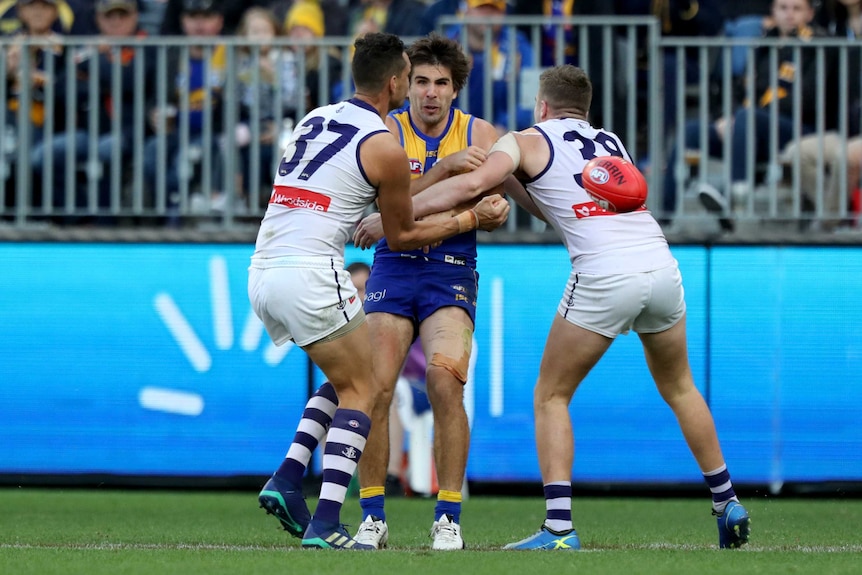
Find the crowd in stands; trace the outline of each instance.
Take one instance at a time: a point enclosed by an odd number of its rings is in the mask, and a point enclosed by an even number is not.
[[[574,27],[549,22],[541,27],[537,45],[528,26],[519,26],[513,35],[500,22],[503,16],[656,16],[662,34],[673,37],[842,37],[854,42],[862,32],[862,0],[614,0],[6,0],[0,3],[0,34],[14,39],[42,37],[47,41],[26,51],[14,40],[4,52],[7,77],[6,131],[20,127],[24,111],[31,127],[15,143],[33,147],[27,180],[33,183],[33,205],[73,213],[84,206],[110,212],[118,202],[110,174],[132,160],[135,138],[140,138],[145,208],[157,209],[166,225],[180,225],[190,205],[182,180],[189,177],[187,147],[212,159],[191,173],[200,179],[204,168],[215,190],[228,178],[234,178],[238,206],[254,210],[267,198],[254,191],[267,188],[285,131],[310,108],[347,97],[353,87],[344,84],[346,56],[336,48],[314,43],[323,37],[355,37],[369,31],[391,32],[409,39],[437,30],[464,43],[473,71],[458,104],[493,123],[501,133],[532,124],[532,109],[519,92],[530,87],[520,79],[524,68],[565,62],[601,70],[604,38],[600,29],[586,29],[581,39]],[[812,109],[816,80],[809,64],[815,53],[804,53],[798,73],[792,47],[778,54],[781,99],[777,140],[786,154],[800,157],[805,191],[823,180],[826,210],[837,211],[851,200],[838,190],[857,189],[862,159],[859,112],[858,54],[850,60],[849,128],[842,132],[833,113],[825,122],[826,133],[815,134],[817,111]],[[746,159],[751,154],[759,160],[768,153],[765,142],[772,122],[767,106],[775,62],[765,50],[756,56],[757,103],[735,99],[731,118],[711,110],[709,127],[700,126],[686,113],[685,142],[674,142],[678,103],[676,90],[664,89],[662,104],[668,137],[665,166],[651,166],[645,153],[643,168],[664,170],[663,211],[674,213],[683,184],[672,169],[678,153],[698,146],[701,130],[708,130],[709,154],[720,155],[723,138],[733,138],[732,168],[734,189],[717,191],[704,204],[722,211],[744,194]],[[625,105],[603,109],[606,96],[616,103],[634,89],[640,111],[655,106],[647,100],[644,54],[637,52],[637,86],[629,86],[621,73],[609,79],[603,73],[591,74],[594,85],[593,123],[619,130],[625,123]],[[159,58],[151,44],[144,50],[110,44],[76,48],[71,68],[62,45],[49,40],[60,35],[118,37],[184,37],[201,41],[175,45],[166,57],[167,89],[160,95],[153,80]],[[681,62],[677,51],[669,49],[662,55],[663,86],[674,86],[681,75],[687,85],[696,85],[704,73],[696,50],[686,50]],[[226,44],[218,44],[221,37],[249,39],[230,56],[236,80],[228,82]],[[233,127],[222,125],[226,89],[234,90],[238,106]],[[235,163],[218,160],[225,133],[238,151]],[[797,132],[791,110],[796,93],[802,93],[802,125]],[[754,113],[755,149],[749,152],[746,127]],[[11,205],[15,178],[6,173],[5,203]],[[217,192],[207,193],[207,209],[224,202]],[[734,71],[745,67],[745,52],[734,53]],[[66,103],[72,90],[78,105],[73,112]],[[270,46],[271,38],[296,40]],[[15,156],[6,137],[4,154]],[[84,177],[79,174],[80,164],[88,164]],[[509,106],[514,85],[516,106]],[[143,99],[145,114],[136,112]],[[848,183],[838,185],[846,171]],[[451,17],[443,28],[440,17]]]

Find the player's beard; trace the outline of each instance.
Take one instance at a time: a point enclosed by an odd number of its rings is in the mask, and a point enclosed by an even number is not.
[[[444,105],[438,101],[437,104],[438,110],[432,115],[427,114],[424,110],[422,102],[417,102],[415,106],[411,100],[411,114],[414,120],[423,126],[426,131],[431,131],[440,126],[440,124],[447,122],[451,106],[451,100],[448,105]]]

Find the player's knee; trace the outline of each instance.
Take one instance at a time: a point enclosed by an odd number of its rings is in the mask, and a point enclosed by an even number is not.
[[[469,353],[464,352],[461,357],[457,359],[449,357],[443,354],[435,353],[430,361],[426,370],[426,380],[430,382],[436,379],[439,374],[446,378],[446,374],[450,375],[463,385],[467,380],[467,373],[469,366]],[[433,370],[443,370],[436,373],[432,373]]]
[[[568,404],[571,400],[577,388],[577,384],[571,386],[570,382],[558,382],[545,378],[539,378],[534,388],[533,395],[534,409],[540,409],[552,404]]]

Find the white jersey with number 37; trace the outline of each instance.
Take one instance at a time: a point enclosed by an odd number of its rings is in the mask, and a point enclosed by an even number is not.
[[[534,126],[547,141],[551,152],[548,166],[534,179],[526,183],[526,189],[547,220],[561,236],[568,250],[574,271],[599,274],[634,273],[655,270],[675,263],[659,224],[646,209],[621,214],[605,211],[592,200],[582,186],[581,173],[588,161],[596,157],[615,155],[631,159],[618,137],[613,133],[594,128],[586,121],[568,118],[548,120]]]
[[[364,140],[377,133],[390,133],[374,107],[355,99],[318,108],[306,115],[295,129],[278,167],[268,208],[263,218],[257,239],[255,257],[268,258],[290,256],[333,256],[343,261],[344,248],[354,227],[360,219],[365,209],[376,197],[376,188],[368,181],[359,159],[359,147]]]

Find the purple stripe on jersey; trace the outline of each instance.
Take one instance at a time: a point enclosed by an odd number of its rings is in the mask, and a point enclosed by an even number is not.
[[[377,109],[367,102],[361,100],[357,98],[348,98],[347,102],[356,106],[367,110],[379,117],[379,113]]]
[[[380,130],[369,133],[365,136],[357,143],[356,152],[356,160],[357,166],[360,172],[365,180],[368,184],[376,189],[376,186],[370,182],[362,164],[360,157],[360,153],[361,145],[369,138],[377,134],[386,133],[391,133],[386,130]]]
[[[332,268],[334,273],[334,277],[338,299],[339,305],[342,311],[342,313],[346,322],[350,322],[350,318],[347,312],[346,307],[346,303],[342,297],[341,288],[339,280],[339,271],[334,264],[334,261],[332,261]],[[358,148],[357,153],[358,155]]]
[[[535,177],[522,180],[522,183],[530,183],[536,181],[548,172],[553,163],[555,154],[554,153],[554,148],[548,135],[548,134],[537,125],[532,126],[546,139],[550,152],[550,154],[548,162],[544,169],[538,173]]]
[[[472,130],[475,117],[471,115],[469,118],[467,128],[467,146],[472,145],[472,138],[473,132]]]

